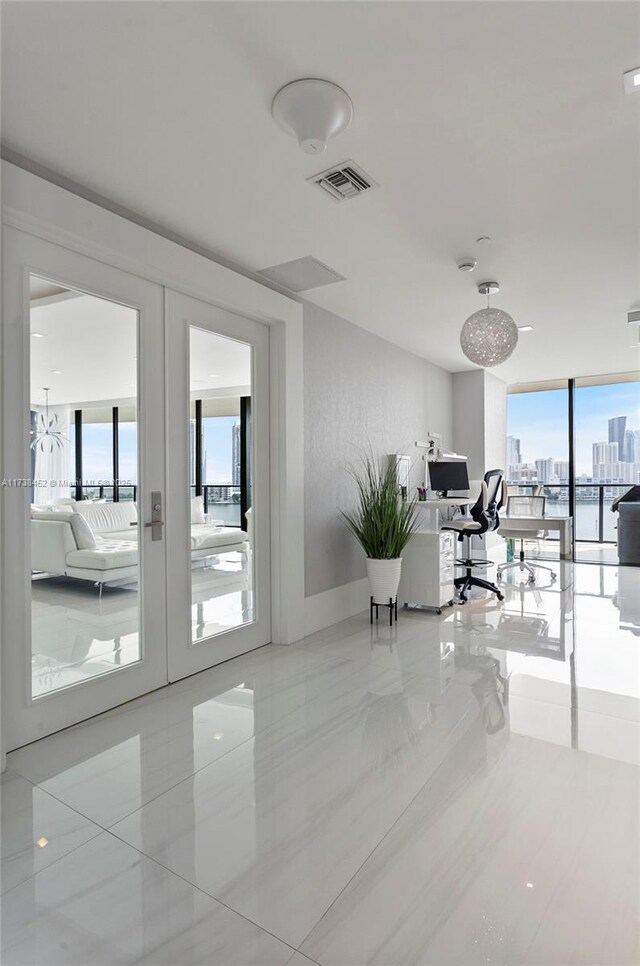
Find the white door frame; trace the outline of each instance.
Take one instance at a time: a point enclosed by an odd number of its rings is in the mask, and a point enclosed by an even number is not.
[[[304,466],[303,433],[303,305],[225,267],[9,163],[2,162],[2,223],[148,280],[270,325],[271,533],[272,599],[272,642],[289,645],[304,636]],[[0,640],[4,641],[5,628],[1,629]]]
[[[164,364],[163,287],[20,231],[5,226],[3,276],[3,400],[7,418],[4,435],[3,480],[26,480],[31,476],[29,447],[30,375],[30,274],[38,274],[71,288],[137,309],[139,316],[137,331],[139,426],[138,442],[139,488],[139,600],[140,660],[78,683],[68,690],[54,690],[33,700],[31,696],[31,549],[30,488],[24,485],[2,486],[2,497],[6,512],[3,520],[4,586],[3,629],[7,647],[4,657],[7,746],[13,748],[75,723],[162,685],[166,682],[166,621],[158,600],[163,601],[166,582],[165,540],[153,542],[143,523],[150,518],[150,491],[165,492],[164,433],[164,382],[156,376]],[[152,418],[159,410],[160,420]]]
[[[167,569],[168,655],[169,680],[173,681],[261,646],[271,640],[270,560],[269,329],[269,328],[239,315],[171,290],[165,290],[165,312],[167,379]],[[190,531],[189,427],[190,391],[190,333],[192,325],[253,347],[250,389],[252,403],[253,471],[253,534],[249,568],[254,584],[253,598],[254,616],[250,622],[192,645],[192,570],[188,535]]]

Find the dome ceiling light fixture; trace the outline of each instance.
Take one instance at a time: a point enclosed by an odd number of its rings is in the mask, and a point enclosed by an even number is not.
[[[494,281],[486,281],[478,284],[478,293],[487,296],[487,307],[474,313],[465,321],[460,334],[460,345],[465,355],[471,362],[486,368],[496,366],[504,362],[510,357],[517,345],[519,332],[514,320],[508,313],[490,306],[490,295],[499,292],[499,284]]]
[[[315,78],[304,78],[292,82],[279,89],[273,100],[271,110],[272,115],[277,124],[289,134],[296,138],[301,149],[308,154],[321,154],[326,150],[328,141],[343,132],[351,123],[353,116],[353,104],[347,93],[343,89],[328,81]]]

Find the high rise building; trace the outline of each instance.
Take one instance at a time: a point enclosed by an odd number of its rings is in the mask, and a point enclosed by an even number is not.
[[[625,462],[634,463],[640,463],[640,430],[627,430],[625,431],[624,450],[623,458]]]
[[[569,461],[558,461],[554,460],[553,465],[553,472],[559,482],[569,482]]]
[[[241,456],[240,433],[240,422],[235,422],[232,428],[232,482],[233,486],[240,486],[241,482]]]
[[[608,439],[609,443],[617,442],[618,448],[618,459],[624,462],[624,449],[627,416],[618,416],[608,420]]]
[[[596,442],[592,444],[592,462],[594,478],[600,478],[603,471],[597,468],[614,464],[619,461],[619,452],[617,442]]]
[[[538,482],[543,483],[550,483],[554,474],[554,462],[553,458],[548,458],[546,459],[538,459],[535,461],[536,467],[536,473]]]
[[[520,465],[522,461],[521,456],[521,440],[514,436],[507,436],[506,443],[507,448],[506,453],[506,463],[507,467]]]

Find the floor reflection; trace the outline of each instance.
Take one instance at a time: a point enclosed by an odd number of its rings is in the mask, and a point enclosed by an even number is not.
[[[32,581],[32,695],[37,697],[137,662],[140,658],[138,583],[123,585],[106,585],[100,593],[92,582],[61,577],[39,577]],[[206,566],[199,565],[192,572],[192,640],[196,642],[253,621],[253,592],[247,555],[233,552],[208,559]]]
[[[580,565],[551,587],[508,584],[505,603],[480,597],[440,615],[402,611],[397,625],[369,625],[366,613],[322,631],[293,647],[267,646],[9,755],[9,776],[3,782],[5,838],[21,845],[3,856],[14,887],[4,936],[9,961],[24,961],[33,945],[48,946],[54,913],[62,962],[82,962],[98,931],[103,942],[116,935],[118,902],[109,880],[112,859],[91,840],[107,827],[134,856],[149,856],[171,881],[205,892],[258,929],[326,964],[500,964],[632,963],[638,960],[637,911],[640,900],[639,794],[640,675],[638,648],[640,571]],[[98,928],[80,914],[71,893],[85,855],[92,872],[87,901],[99,903]],[[56,869],[57,891],[46,877]]]

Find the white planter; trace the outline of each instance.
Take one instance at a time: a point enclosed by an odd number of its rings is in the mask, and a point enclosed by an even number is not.
[[[400,581],[402,558],[388,559],[375,559],[367,558],[366,563],[371,595],[375,604],[388,604],[390,599],[395,601]]]

